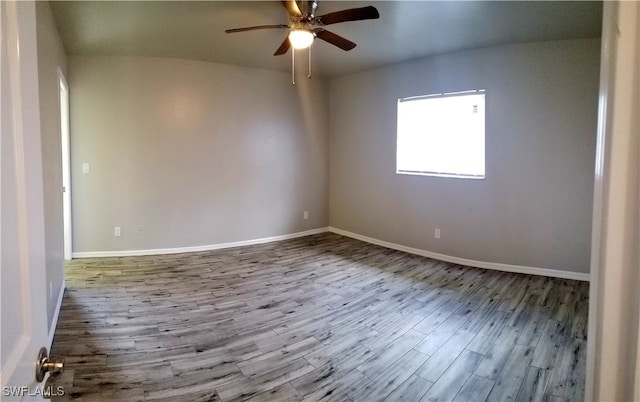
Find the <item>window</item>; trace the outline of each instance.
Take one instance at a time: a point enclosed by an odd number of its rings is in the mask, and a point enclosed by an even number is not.
[[[396,174],[408,174],[481,179],[485,178],[485,90],[475,90],[463,92],[431,95],[399,99],[397,105],[397,147]]]

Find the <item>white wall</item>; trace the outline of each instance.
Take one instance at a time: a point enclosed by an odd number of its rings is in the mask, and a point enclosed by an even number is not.
[[[469,260],[588,273],[596,130],[600,39],[510,45],[437,56],[338,78],[331,81],[330,174],[330,225],[339,229],[401,245]],[[396,101],[404,96],[486,88],[486,180],[477,180],[395,175]],[[434,228],[441,228],[441,240],[434,239]]]
[[[71,123],[74,252],[93,252],[160,249],[212,245],[288,234],[328,226],[328,88],[325,82],[314,77],[311,81],[300,78],[297,87],[291,86],[289,74],[252,68],[168,58],[118,57],[71,57],[69,68]],[[122,227],[122,237],[114,237],[115,226]],[[90,174],[83,174],[82,163],[89,163]],[[303,211],[309,211],[309,220],[303,220]]]
[[[46,282],[48,322],[50,331],[56,311],[57,304],[64,284],[63,233],[61,147],[58,68],[65,72],[67,62],[65,52],[48,2],[36,2],[39,92],[41,120],[42,152],[44,199],[46,259]]]

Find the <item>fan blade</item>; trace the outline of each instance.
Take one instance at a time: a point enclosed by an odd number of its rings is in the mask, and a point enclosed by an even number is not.
[[[317,17],[316,20],[317,21],[324,25],[328,25],[342,22],[362,20],[372,19],[376,19],[380,17],[377,9],[371,5],[366,7],[349,9],[330,13]]]
[[[323,29],[319,29],[314,31],[317,37],[344,50],[348,51],[356,47],[356,44],[336,34]]]
[[[281,2],[286,9],[289,15],[296,17],[301,17],[302,13],[297,5],[295,0],[282,0]]]
[[[290,47],[290,44],[288,36],[287,36],[280,46],[276,51],[274,54],[274,56],[282,55],[287,53]]]
[[[280,24],[278,25],[264,25],[254,26],[239,28],[229,29],[225,30],[225,33],[233,33],[249,31],[253,30],[270,29],[274,29],[289,28],[289,25]]]

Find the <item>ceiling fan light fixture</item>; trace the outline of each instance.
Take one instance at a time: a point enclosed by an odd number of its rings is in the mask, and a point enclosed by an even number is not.
[[[314,34],[310,30],[306,29],[291,29],[288,37],[292,47],[296,49],[304,49],[309,47],[312,43],[314,39]]]

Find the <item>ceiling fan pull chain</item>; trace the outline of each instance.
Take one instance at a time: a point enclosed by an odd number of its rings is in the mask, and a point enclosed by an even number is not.
[[[308,49],[308,78],[311,79],[311,73],[312,75],[311,68],[311,46],[312,48],[311,44]]]
[[[295,48],[292,48],[292,84],[295,86]]]

